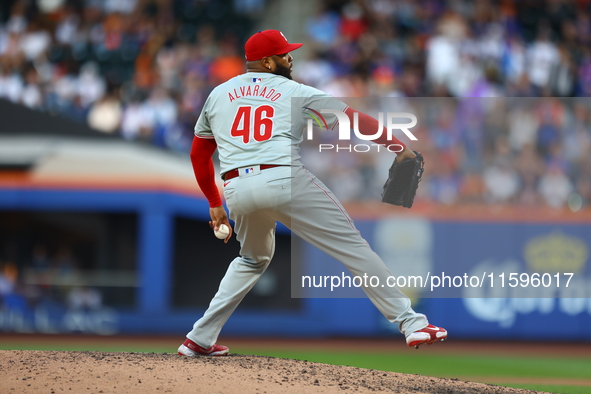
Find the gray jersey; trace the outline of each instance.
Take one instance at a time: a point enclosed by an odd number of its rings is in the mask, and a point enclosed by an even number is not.
[[[222,174],[232,169],[260,164],[289,165],[297,164],[299,160],[299,145],[309,114],[304,109],[311,108],[316,110],[329,109],[344,111],[346,104],[319,90],[274,74],[249,72],[233,78],[215,88],[209,96],[205,104],[195,127],[195,136],[202,138],[215,138],[218,148]],[[337,119],[334,114],[323,114],[329,129],[335,126]],[[292,111],[292,98],[297,98],[297,104],[303,110]],[[291,116],[298,113],[302,116]]]

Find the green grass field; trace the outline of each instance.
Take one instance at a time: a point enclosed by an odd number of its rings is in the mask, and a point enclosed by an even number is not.
[[[386,353],[374,353],[355,350],[325,350],[319,351],[297,350],[281,347],[259,349],[242,345],[235,345],[231,347],[232,353],[262,355],[340,365],[437,377],[456,378],[463,380],[476,381],[511,387],[550,392],[574,394],[591,393],[591,358],[575,357],[505,356],[491,355],[447,354],[422,352]],[[83,344],[78,340],[69,343],[63,340],[29,344],[0,336],[0,349],[13,350],[83,350],[169,353],[174,352],[178,341],[174,340],[168,343],[134,341],[122,346],[120,341],[110,345],[105,339],[94,341],[92,336]]]
[[[532,382],[548,379],[565,380],[589,379],[591,373],[591,358],[586,360],[562,358],[514,357],[451,355],[399,354],[378,354],[351,352],[320,352],[280,350],[260,352],[253,349],[239,349],[239,353],[252,354],[257,354],[348,366],[438,377],[455,378],[472,381],[493,382],[498,385],[559,393],[591,393],[591,387],[572,385],[538,384]],[[498,381],[498,377],[519,378],[531,378],[532,383],[515,383]]]

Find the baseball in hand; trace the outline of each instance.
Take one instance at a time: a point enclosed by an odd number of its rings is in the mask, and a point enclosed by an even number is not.
[[[215,236],[219,239],[224,239],[228,236],[230,232],[229,227],[224,224],[222,224],[218,227],[220,228],[216,231],[214,231]]]

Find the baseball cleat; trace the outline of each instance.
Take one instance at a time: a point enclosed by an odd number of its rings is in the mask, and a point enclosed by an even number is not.
[[[184,356],[192,357],[200,355],[213,356],[224,356],[228,354],[229,348],[225,346],[215,344],[212,346],[206,349],[198,345],[194,342],[187,338],[184,343],[178,348],[178,354]]]
[[[432,344],[438,341],[444,341],[447,337],[447,332],[444,328],[437,327],[430,324],[428,326],[420,330],[418,330],[410,334],[406,338],[406,342],[409,347],[413,347],[417,350],[421,344]]]

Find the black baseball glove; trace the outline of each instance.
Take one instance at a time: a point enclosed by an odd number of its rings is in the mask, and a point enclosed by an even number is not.
[[[415,195],[424,170],[424,158],[419,152],[415,151],[416,157],[412,159],[406,159],[399,163],[395,159],[389,170],[389,175],[383,189],[382,198],[383,202],[408,208],[412,207]]]

